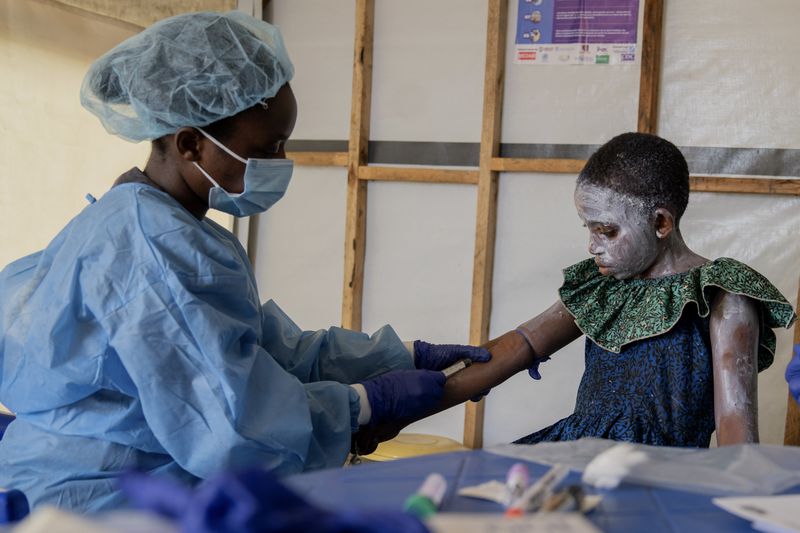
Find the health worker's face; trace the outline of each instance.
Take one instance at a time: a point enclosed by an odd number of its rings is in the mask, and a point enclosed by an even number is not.
[[[622,279],[635,278],[647,270],[656,260],[659,253],[659,242],[654,225],[645,214],[640,200],[617,193],[607,188],[590,185],[581,185],[576,188],[574,196],[576,208],[580,218],[589,231],[589,252],[593,257],[602,275]]]
[[[222,141],[231,150],[242,158],[256,158],[263,159],[286,158],[285,143],[292,133],[297,118],[297,104],[290,86],[286,83],[275,96],[267,101],[267,109],[257,105],[233,117],[230,127],[232,134]],[[244,189],[243,177],[245,165],[208,141],[208,157],[202,160],[202,167],[229,193],[241,193]],[[205,183],[203,197],[207,197],[211,183]]]

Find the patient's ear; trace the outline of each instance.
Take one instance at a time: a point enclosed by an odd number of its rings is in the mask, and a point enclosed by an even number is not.
[[[655,219],[654,225],[657,238],[663,239],[669,236],[675,228],[675,221],[671,212],[664,208],[657,208],[654,213],[655,214],[654,221]]]

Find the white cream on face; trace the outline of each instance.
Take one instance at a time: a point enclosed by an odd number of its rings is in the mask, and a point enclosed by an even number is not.
[[[659,251],[659,242],[654,227],[645,215],[644,205],[641,200],[615,192],[608,188],[591,185],[580,185],[576,188],[574,196],[577,213],[590,233],[589,253],[594,256],[595,261],[603,275],[612,276],[617,279],[627,279],[635,277],[646,271],[657,259]]]

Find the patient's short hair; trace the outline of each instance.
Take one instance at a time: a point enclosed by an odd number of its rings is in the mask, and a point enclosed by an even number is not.
[[[689,194],[689,174],[687,162],[678,148],[669,141],[654,135],[630,132],[618,135],[600,147],[589,159],[577,178],[577,185],[591,185],[608,188],[619,193],[642,200],[644,208],[650,213],[655,209],[661,207],[670,211],[674,217],[677,225],[687,206]]]

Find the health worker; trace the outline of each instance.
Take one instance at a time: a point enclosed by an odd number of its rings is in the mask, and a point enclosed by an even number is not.
[[[152,152],[144,169],[133,168],[120,176],[106,194],[83,209],[45,249],[9,264],[0,275],[0,400],[17,414],[0,443],[0,486],[23,490],[33,505],[52,504],[83,512],[123,506],[125,502],[114,481],[122,471],[137,470],[196,484],[218,471],[258,466],[280,475],[343,465],[358,428],[424,415],[435,406],[443,394],[444,375],[438,371],[463,358],[484,361],[490,357],[486,350],[461,345],[404,344],[388,325],[371,336],[339,328],[303,332],[272,300],[262,305],[247,255],[233,234],[204,216],[212,208],[241,218],[266,211],[285,194],[293,169],[283,150],[295,124],[297,105],[289,84],[294,70],[277,28],[240,12],[184,14],[160,21],[112,49],[93,63],[81,88],[81,104],[97,116],[108,131],[132,142],[152,141]]]

